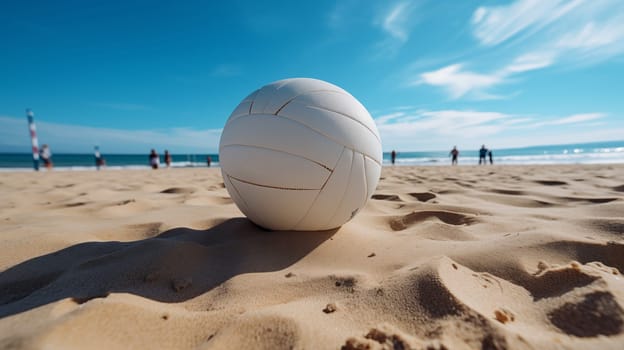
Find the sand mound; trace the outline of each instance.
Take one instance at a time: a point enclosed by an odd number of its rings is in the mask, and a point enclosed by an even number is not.
[[[193,193],[196,191],[192,188],[174,187],[170,188],[168,188],[164,190],[160,191],[160,193],[171,194],[180,194]]]

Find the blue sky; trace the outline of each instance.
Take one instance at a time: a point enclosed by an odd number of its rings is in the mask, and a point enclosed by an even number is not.
[[[443,150],[454,146],[473,149],[484,143],[493,148],[624,139],[624,2],[619,0],[413,1],[109,1],[3,1],[0,7],[0,151],[30,151],[24,108],[34,109],[40,140],[57,152],[89,153],[95,143],[106,153],[144,153],[153,147],[179,153],[216,151],[220,133],[229,114],[246,95],[269,82],[290,77],[311,77],[326,80],[346,89],[367,107],[380,129],[385,150]]]

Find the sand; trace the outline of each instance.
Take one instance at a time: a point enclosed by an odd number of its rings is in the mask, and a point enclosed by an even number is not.
[[[374,197],[354,220],[336,230],[321,232],[270,232],[257,227],[243,217],[226,192],[218,169],[177,169],[80,172],[0,173],[0,348],[93,349],[129,348],[140,349],[535,349],[624,349],[624,208],[624,165],[572,165],[556,166],[386,167]]]

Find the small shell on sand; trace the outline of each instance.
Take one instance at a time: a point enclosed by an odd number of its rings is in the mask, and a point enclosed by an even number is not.
[[[328,303],[324,309],[323,310],[324,313],[332,313],[336,311],[337,311],[337,307],[335,303]]]
[[[504,324],[515,320],[515,316],[514,313],[509,310],[504,308],[501,308],[494,311],[495,318],[500,322]]]

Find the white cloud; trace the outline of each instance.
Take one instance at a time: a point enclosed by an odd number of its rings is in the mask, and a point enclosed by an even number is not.
[[[502,123],[505,125],[509,126],[521,124],[530,122],[534,120],[533,118],[522,117],[520,118],[516,118],[508,120],[503,121]]]
[[[541,53],[531,53],[525,54],[515,58],[504,70],[509,73],[518,73],[544,68],[550,66],[554,62],[554,58],[552,54],[547,52]]]
[[[375,120],[383,138],[391,139],[408,137],[409,138],[419,133],[431,133],[439,135],[454,135],[460,133],[465,133],[478,136],[494,133],[499,130],[502,124],[498,122],[513,117],[504,113],[492,112],[486,112],[466,110],[455,110],[417,111],[409,112],[397,112],[380,116]]]
[[[473,33],[480,43],[488,48],[485,53],[489,55],[500,56],[501,66],[492,68],[487,72],[479,72],[465,69],[466,62],[453,64],[431,71],[420,73],[415,84],[426,84],[444,88],[452,99],[466,97],[481,99],[501,98],[501,94],[493,94],[490,90],[496,86],[507,82],[524,73],[553,66],[561,63],[579,65],[596,63],[624,53],[624,2],[612,0],[583,0],[563,1],[517,0],[507,5],[480,7],[475,10],[472,17]],[[516,45],[521,43],[520,48],[510,49],[510,45],[498,45],[513,40]]]
[[[510,115],[497,112],[487,112],[467,110],[441,110],[437,111],[430,111],[422,112],[423,117],[428,117],[434,122],[429,125],[435,128],[440,127],[446,129],[459,129],[471,126],[478,126],[490,122],[508,118],[510,117]]]
[[[609,128],[587,122],[602,120],[607,115],[597,112],[572,115],[539,122],[539,116],[524,116],[492,111],[458,110],[437,110],[433,111],[412,109],[384,114],[375,119],[383,141],[384,149],[423,150],[443,150],[456,144],[462,148],[477,147],[484,143],[496,148],[513,147],[521,147],[533,145],[600,141],[621,138],[614,130],[622,130],[623,123],[612,124]],[[528,134],[527,129],[532,130]],[[561,131],[565,127],[565,132]]]
[[[453,64],[434,71],[422,73],[419,80],[414,83],[419,84],[425,84],[442,87],[446,89],[452,98],[459,98],[472,91],[481,91],[493,86],[499,84],[503,81],[504,76],[499,73],[487,74],[482,74],[464,70],[462,64]]]
[[[563,35],[557,42],[557,47],[563,49],[576,49],[589,50],[616,44],[622,44],[624,37],[624,16],[620,16],[610,21],[605,23],[588,22],[578,31]]]
[[[396,112],[394,113],[386,114],[378,117],[375,119],[378,124],[384,124],[387,122],[392,121],[396,121],[396,119],[405,116],[405,112]]]
[[[337,30],[348,28],[361,21],[368,22],[368,20],[372,15],[373,9],[360,1],[361,0],[342,0],[334,2],[334,6],[330,8],[325,17],[326,19],[326,24],[330,29]]]
[[[601,113],[589,113],[585,114],[578,114],[559,119],[555,120],[552,124],[554,125],[569,124],[583,122],[596,119],[603,118],[605,115]]]
[[[411,27],[417,22],[414,15],[417,5],[415,2],[403,1],[395,4],[386,10],[381,18],[377,18],[374,23],[378,26],[387,34],[386,38],[376,44],[376,56],[393,56],[399,49],[403,45],[408,41]]]
[[[472,18],[473,30],[475,37],[479,40],[481,44],[490,46],[499,44],[523,32],[534,32],[555,21],[584,2],[580,0],[571,1],[563,0],[550,0],[546,1],[538,0],[518,0],[510,4],[488,7],[479,7],[474,13]]]
[[[199,130],[187,128],[179,128],[148,130],[128,130],[108,128],[100,128],[68,124],[43,122],[37,122],[37,128],[40,143],[49,143],[55,152],[90,153],[94,145],[99,145],[103,152],[114,153],[140,153],[145,152],[152,148],[165,148],[177,152],[213,152],[217,150],[221,129],[207,129]],[[0,116],[0,149],[22,149],[27,152],[30,148],[30,144],[26,120],[10,117]]]
[[[596,62],[624,52],[624,2],[617,0],[552,0],[548,1],[532,0],[518,0],[507,5],[479,8],[474,12],[472,22],[474,35],[484,46],[494,46],[513,39],[523,44],[525,52],[538,53],[542,56],[548,56],[551,64],[555,61],[585,60],[585,55],[577,55],[578,51],[591,50]]]
[[[508,65],[498,70],[488,73],[480,73],[471,71],[464,69],[462,64],[453,64],[433,71],[421,73],[419,77],[412,85],[425,84],[444,88],[453,99],[457,99],[468,95],[472,98],[481,100],[496,99],[503,99],[507,97],[490,93],[487,90],[493,87],[504,83],[515,74],[521,73],[543,68],[549,66],[552,62],[552,58],[546,54],[528,54],[520,56],[515,59]]]
[[[541,122],[530,125],[529,127],[536,127],[557,125],[561,125],[576,124],[580,123],[594,120],[604,118],[606,114],[600,113],[586,113],[582,114],[577,114],[561,118],[554,119]]]
[[[406,26],[408,22],[410,10],[410,4],[407,2],[401,2],[392,7],[388,12],[383,19],[382,24],[382,28],[393,37],[397,39],[402,42],[406,42],[409,37]]]

